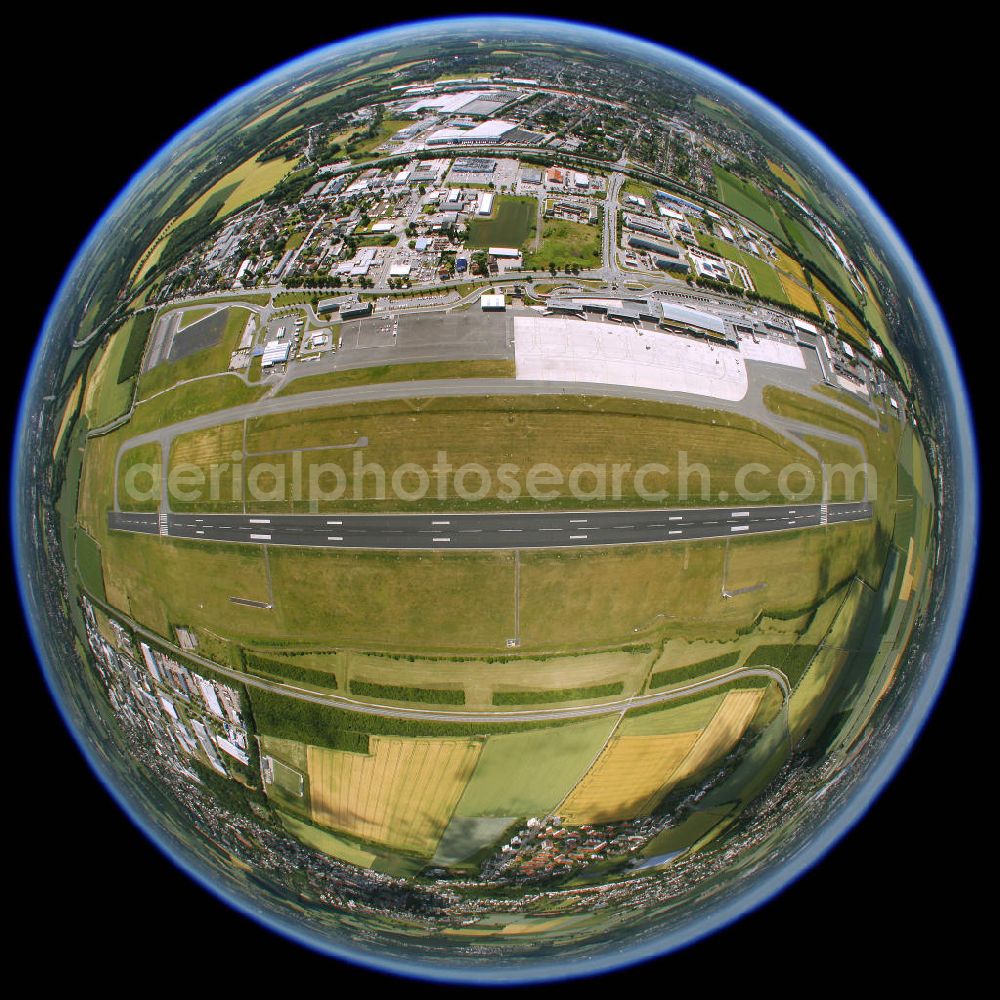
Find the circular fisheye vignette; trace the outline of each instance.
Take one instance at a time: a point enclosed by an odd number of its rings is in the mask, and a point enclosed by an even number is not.
[[[915,300],[915,309],[925,325],[949,389],[955,441],[952,457],[963,489],[956,494],[952,516],[966,528],[951,539],[955,547],[943,620],[928,656],[933,662],[914,691],[902,726],[882,758],[870,768],[848,803],[797,855],[794,861],[756,881],[746,894],[680,930],[636,948],[598,957],[592,964],[575,960],[566,968],[555,962],[524,968],[451,969],[429,968],[342,949],[326,939],[307,935],[283,919],[256,912],[245,897],[221,890],[181,849],[171,848],[127,800],[113,778],[107,775],[68,717],[51,672],[38,622],[39,609],[26,585],[23,539],[14,524],[15,549],[21,574],[22,594],[34,640],[60,711],[95,771],[136,824],[170,857],[212,892],[256,920],[298,942],[361,965],[406,976],[453,981],[499,982],[542,981],[608,971],[661,955],[699,939],[760,905],[813,864],[855,823],[901,763],[931,709],[952,658],[970,585],[978,525],[978,488],[972,423],[958,366],[943,320],[923,277],[897,233],[853,176],[815,139],[771,104],[709,67],[657,45],[617,33],[563,22],[524,18],[476,19],[419,22],[420,29],[516,25],[545,29],[570,27],[597,42],[610,38],[671,59],[691,73],[736,96],[764,119],[777,123],[823,164],[823,173],[835,178],[893,258]],[[133,181],[95,227],[88,244],[118,210],[127,204],[130,191],[165,158],[182,136],[270,82],[309,67],[347,46],[382,39],[388,42],[417,25],[406,25],[358,36],[308,54],[252,82],[205,114],[167,146]],[[42,342],[36,348],[22,406],[17,441],[24,441],[28,394],[36,382]],[[12,485],[15,517],[25,454],[20,451]],[[53,311],[66,290],[78,255],[53,304]],[[50,334],[51,310],[43,336]]]

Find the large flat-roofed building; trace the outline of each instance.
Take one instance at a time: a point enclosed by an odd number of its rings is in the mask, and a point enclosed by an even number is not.
[[[654,196],[661,201],[666,201],[679,206],[682,211],[700,215],[706,212],[704,208],[694,203],[665,191],[657,190]]]
[[[728,270],[725,264],[719,260],[708,259],[700,257],[695,257],[695,265],[698,276],[707,278],[718,281],[729,282],[730,278]]]
[[[495,143],[502,140],[506,134],[517,128],[515,123],[498,119],[493,119],[481,123],[470,128],[446,127],[438,130],[430,134],[425,141],[427,145],[450,145],[483,144]]]
[[[680,258],[680,251],[678,247],[660,240],[656,240],[642,236],[629,236],[628,241],[628,245],[636,249],[644,250],[669,257]]]
[[[480,302],[483,311],[504,311],[506,308],[506,297],[502,294],[495,294],[485,293],[481,295]]]
[[[481,195],[477,209],[478,216],[489,216],[492,211],[494,200],[494,192],[485,192]]]
[[[726,324],[722,318],[704,311],[692,308],[688,306],[661,300],[659,304],[664,322],[678,324],[724,337],[727,336]]]
[[[489,247],[488,252],[489,256],[504,259],[510,259],[520,257],[520,250],[516,248],[496,247]]]
[[[371,315],[373,308],[372,302],[367,301],[347,304],[341,307],[340,314],[342,319],[347,320],[365,317]]]
[[[656,236],[669,240],[670,236],[669,229],[662,223],[655,219],[627,214],[623,218],[623,223],[626,228]]]
[[[421,111],[432,111],[441,114],[459,114],[481,116],[485,117],[496,113],[502,107],[510,102],[515,93],[494,89],[489,90],[464,90],[439,94],[434,93],[419,95],[415,101],[403,108],[404,113],[415,114]]]
[[[661,270],[687,274],[690,270],[690,266],[685,260],[668,257],[654,257],[654,265]]]
[[[265,345],[261,360],[262,367],[269,367],[275,364],[287,362],[291,345],[289,341],[272,341]]]
[[[455,159],[452,169],[452,173],[461,173],[484,174],[493,173],[497,165],[496,160],[487,158],[475,157],[460,157]]]

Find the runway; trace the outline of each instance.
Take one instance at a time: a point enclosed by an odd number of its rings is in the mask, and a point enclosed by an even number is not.
[[[868,500],[843,503],[661,509],[473,513],[403,514],[173,514],[108,512],[108,529],[203,541],[355,549],[415,549],[422,550],[556,548],[652,543],[730,537],[800,529],[870,519],[872,511]]]

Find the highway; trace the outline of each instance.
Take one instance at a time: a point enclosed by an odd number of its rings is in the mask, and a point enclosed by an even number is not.
[[[529,512],[402,514],[166,514],[111,511],[108,516],[109,529],[204,541],[356,549],[480,550],[603,546],[735,537],[870,519],[872,504],[863,501],[841,503],[730,507],[620,510],[590,510],[578,512]]]

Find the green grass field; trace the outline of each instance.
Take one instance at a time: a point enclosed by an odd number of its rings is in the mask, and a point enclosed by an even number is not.
[[[778,239],[784,239],[784,233],[769,198],[753,184],[740,178],[716,165],[713,169],[716,179],[719,200]]]
[[[511,377],[515,374],[513,361],[506,360],[469,360],[465,361],[447,361],[375,366],[301,376],[282,386],[276,395],[289,395],[320,390],[345,388],[357,386],[432,379]]]
[[[654,506],[661,503],[700,504],[723,492],[736,496],[736,476],[747,461],[760,462],[773,471],[755,479],[755,488],[778,496],[778,470],[792,462],[802,462],[813,470],[815,500],[821,497],[819,466],[812,457],[762,424],[722,411],[645,401],[605,400],[598,411],[585,397],[561,396],[525,397],[440,397],[416,406],[404,400],[322,407],[249,420],[245,448],[256,458],[247,464],[247,511],[372,510],[424,510],[440,507],[443,500],[453,509],[568,509],[582,502],[569,487],[571,470],[589,465],[605,466],[607,490],[598,490],[598,472],[576,478],[577,492],[603,493],[586,502],[602,506]],[[392,472],[411,463],[432,471],[442,450],[455,469],[469,462],[484,465],[491,476],[484,491],[479,476],[467,479],[463,498],[452,475],[445,478],[441,497],[436,478],[424,497],[412,495],[420,480],[401,474],[393,489]],[[641,497],[633,472],[648,463],[659,463],[682,452],[694,456],[709,469],[709,477],[681,474],[678,461],[648,481],[647,488],[668,493],[668,497]],[[530,494],[527,471],[539,463],[552,463],[564,478],[556,496],[545,500]],[[231,442],[226,439],[215,452],[208,449],[194,457],[207,476],[212,463],[230,460]],[[502,462],[518,467],[516,488],[504,483],[495,472]],[[292,450],[311,449],[302,455],[301,494],[293,496],[295,460]],[[332,470],[322,471],[326,462],[341,469],[345,491],[334,496],[337,481]],[[616,490],[610,471],[615,464],[629,466]],[[355,464],[378,464],[384,472],[355,474]],[[350,445],[364,436],[369,442],[362,450],[336,449],[333,445]],[[308,490],[311,468],[321,490]]]
[[[599,267],[601,263],[602,231],[600,226],[578,223],[560,219],[546,219],[543,223],[541,242],[539,249],[525,254],[524,262],[525,268],[544,269],[553,266],[561,270],[575,264],[583,268]]]
[[[119,382],[119,375],[137,319],[133,317],[111,336],[102,348],[96,352],[88,368],[84,402],[84,411],[91,427],[100,427],[125,414],[130,406],[134,384],[132,377]]]
[[[174,361],[164,361],[142,375],[139,384],[139,397],[145,399],[169,388],[179,382],[204,376],[218,374],[227,370],[231,353],[236,345],[250,315],[248,310],[232,305],[227,311],[224,330],[217,344]]]
[[[456,815],[466,817],[488,816],[501,817],[543,815],[552,810],[582,776],[610,735],[617,721],[617,715],[599,717],[559,727],[490,737],[486,743],[476,768],[456,808]]]
[[[123,453],[119,462],[118,483],[118,493],[119,509],[127,511],[158,511],[161,496],[160,469],[162,462],[160,444],[153,442],[130,449]],[[150,467],[140,469],[139,466]]]
[[[488,218],[475,217],[469,219],[466,246],[473,248],[486,248],[492,246],[520,248],[536,234],[537,200],[533,197],[507,196],[498,196],[495,200],[493,215]]]
[[[764,297],[783,303],[789,302],[789,298],[782,284],[778,272],[763,260],[749,253],[745,252],[723,239],[698,233],[698,244],[716,254],[746,267],[750,274],[757,292]]]

